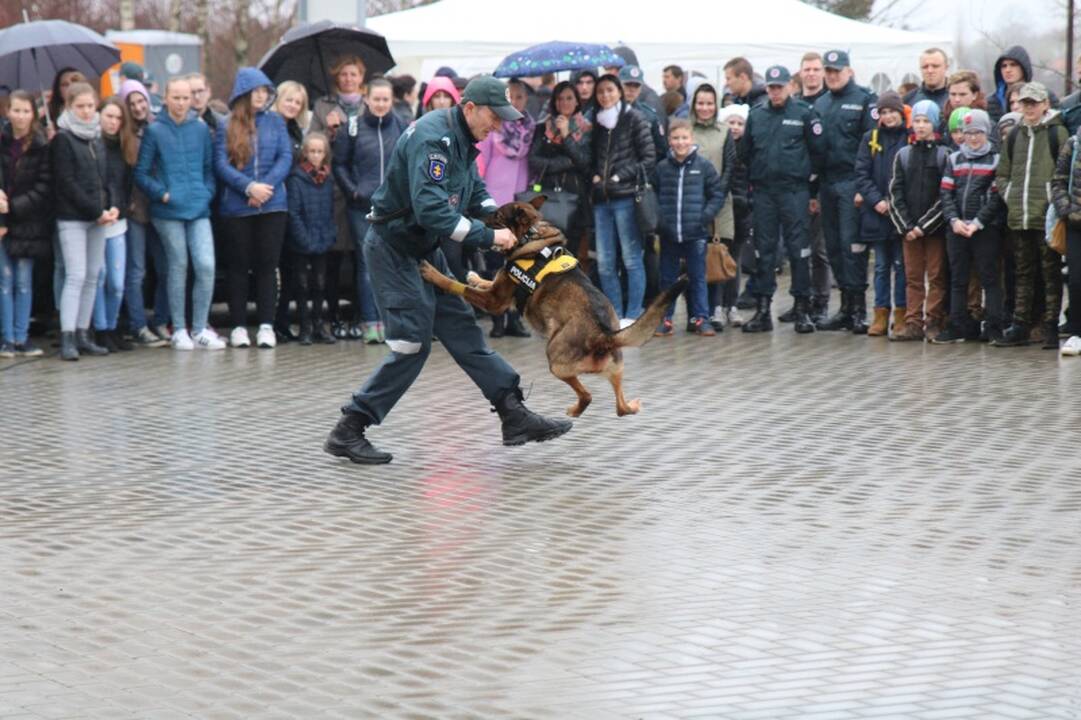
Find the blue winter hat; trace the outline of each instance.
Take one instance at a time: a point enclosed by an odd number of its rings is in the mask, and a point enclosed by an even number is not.
[[[918,102],[913,106],[911,114],[913,118],[920,116],[926,116],[934,127],[939,127],[941,116],[941,111],[938,105],[934,101],[925,99]]]

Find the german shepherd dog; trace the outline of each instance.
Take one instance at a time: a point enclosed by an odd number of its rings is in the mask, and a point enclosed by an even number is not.
[[[592,396],[578,378],[583,374],[604,374],[614,388],[617,416],[639,413],[641,406],[640,399],[626,400],[623,393],[623,365],[622,348],[641,346],[651,339],[669,304],[675,300],[688,284],[685,275],[657,297],[632,325],[620,330],[617,312],[607,298],[576,265],[571,270],[547,276],[539,283],[522,308],[523,315],[534,328],[548,338],[547,355],[552,374],[569,385],[577,394],[577,402],[566,410],[568,415],[578,418],[592,402]],[[448,277],[424,260],[420,267],[422,278],[443,291],[462,295],[466,301],[492,315],[504,313],[514,304],[518,285],[507,270],[516,260],[535,258],[545,247],[565,246],[566,238],[559,229],[543,220],[538,210],[546,199],[542,194],[530,201],[506,203],[487,220],[488,227],[510,229],[518,239],[518,246],[507,252],[506,264],[489,282],[470,272],[467,286]]]

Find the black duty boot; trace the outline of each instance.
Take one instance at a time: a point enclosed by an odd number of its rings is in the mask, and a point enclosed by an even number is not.
[[[108,355],[109,351],[107,348],[97,344],[90,338],[89,330],[85,329],[77,329],[75,332],[75,339],[77,348],[80,354],[96,356],[101,356]]]
[[[503,446],[517,446],[529,442],[541,442],[561,436],[572,428],[572,422],[568,420],[546,418],[529,410],[524,406],[519,388],[506,392],[496,404],[494,410],[499,416],[502,422]]]
[[[117,350],[125,352],[132,351],[135,349],[134,344],[125,337],[123,331],[116,329],[108,331],[111,339]],[[110,351],[113,352],[112,347],[109,347]]]
[[[505,326],[505,336],[526,338],[531,337],[531,333],[526,328],[523,323],[520,315],[516,312],[509,312]]]
[[[60,359],[68,361],[75,361],[79,360],[79,354],[73,332],[60,332]]]
[[[299,333],[295,338],[298,343],[303,346],[309,346],[313,344],[313,331],[310,322],[308,323],[301,323]]]
[[[1042,345],[1042,349],[1055,350],[1059,350],[1058,326],[1057,322],[1046,323],[1045,330],[1045,337]]]
[[[862,335],[866,335],[869,328],[867,321],[866,295],[865,291],[853,291],[851,303],[852,313],[851,330],[853,334]]]
[[[799,334],[808,334],[815,332],[815,324],[809,312],[810,299],[806,298],[797,298],[793,309],[794,313],[793,323],[795,332]]]
[[[992,341],[992,345],[998,347],[1013,347],[1027,345],[1029,342],[1029,329],[1026,324],[1019,322],[1015,319],[1003,333],[999,339]]]
[[[782,323],[790,323],[795,321],[797,314],[797,309],[798,301],[786,311],[778,316],[778,321]]]
[[[741,330],[746,333],[772,332],[773,328],[773,324],[770,310],[771,298],[767,297],[757,297],[757,311],[750,321],[744,323]]]
[[[323,447],[325,452],[338,457],[344,457],[357,464],[386,464],[392,460],[392,454],[376,449],[365,436],[365,431],[369,423],[364,416],[353,414],[343,414],[335,427],[328,436]]]
[[[827,322],[829,318],[828,312],[829,302],[829,297],[821,298],[815,297],[810,300],[810,308],[809,312],[811,317],[811,321],[816,327]]]
[[[505,314],[492,316],[493,324],[489,336],[493,338],[500,338],[505,336]]]
[[[841,290],[841,307],[838,312],[821,323],[816,323],[816,328],[819,330],[829,331],[852,330],[852,295],[849,291]]]

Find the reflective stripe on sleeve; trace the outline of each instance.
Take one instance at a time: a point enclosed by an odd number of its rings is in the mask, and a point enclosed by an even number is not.
[[[458,222],[450,237],[453,241],[461,242],[465,239],[472,227],[471,221],[465,217],[461,217]]]
[[[484,208],[497,208],[498,204],[493,199],[489,198],[482,202],[481,207]]]

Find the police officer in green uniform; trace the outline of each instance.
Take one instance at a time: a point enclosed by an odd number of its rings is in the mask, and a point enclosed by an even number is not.
[[[819,184],[819,201],[827,250],[834,276],[841,290],[842,305],[840,311],[817,326],[823,330],[849,330],[866,332],[866,303],[868,246],[859,237],[859,211],[855,204],[856,187],[855,166],[859,146],[864,133],[874,128],[877,123],[876,95],[855,83],[847,52],[840,50],[830,50],[824,55],[825,79],[829,91],[815,101],[814,108],[822,121],[826,143],[826,153]]]
[[[790,72],[782,66],[772,66],[765,73],[768,101],[751,107],[738,150],[747,168],[755,199],[753,214],[756,270],[754,287],[757,309],[753,318],[742,325],[743,333],[769,332],[773,329],[770,307],[776,288],[776,251],[782,235],[788,253],[792,277],[790,292],[794,298],[793,322],[797,333],[812,333],[815,328],[810,315],[810,281],[809,260],[811,253],[808,210],[811,178],[822,161],[824,146],[823,125],[810,105],[789,95]]]
[[[488,348],[473,313],[461,297],[438,292],[419,275],[419,262],[425,259],[444,274],[451,274],[439,245],[443,237],[483,249],[511,250],[517,242],[511,230],[488,228],[481,219],[497,209],[477,171],[475,144],[506,122],[522,117],[511,105],[506,84],[492,76],[481,76],[469,82],[457,107],[428,113],[406,130],[394,148],[384,183],[372,197],[371,225],[363,244],[376,302],[385,324],[389,354],[342,410],[342,417],[323,445],[326,452],[363,464],[389,463],[391,455],[374,447],[364,434],[370,425],[379,425],[418,376],[430,352],[434,335],[483,393],[500,417],[505,446],[555,438],[571,429],[570,421],[547,419],[525,408],[517,372],[500,356]]]

